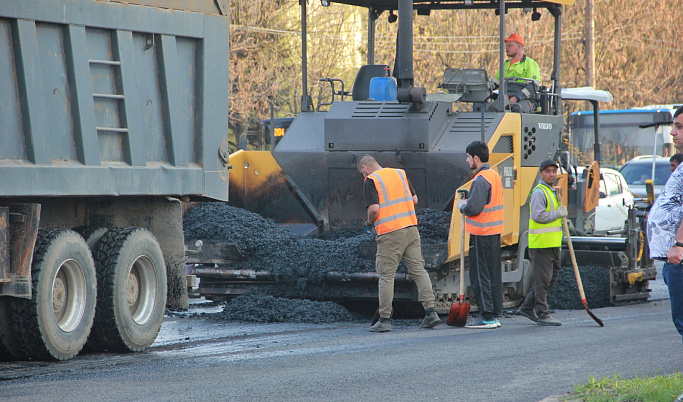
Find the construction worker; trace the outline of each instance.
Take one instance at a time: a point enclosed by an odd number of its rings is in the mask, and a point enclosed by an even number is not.
[[[417,220],[414,207],[419,201],[403,170],[390,168],[382,168],[371,155],[363,155],[358,162],[357,169],[364,177],[364,189],[367,212],[366,227],[374,226],[377,236],[376,272],[380,275],[378,288],[380,319],[370,328],[370,332],[387,332],[391,330],[391,318],[395,276],[399,263],[403,260],[417,288],[419,301],[423,304],[426,314],[420,326],[422,328],[432,328],[442,322],[435,310],[434,295],[431,282],[424,266],[420,237],[417,227]]]
[[[549,326],[558,326],[562,324],[550,315],[547,300],[547,296],[554,286],[561,270],[560,257],[560,249],[563,237],[562,220],[568,213],[565,206],[560,206],[553,185],[557,177],[558,166],[555,161],[549,159],[543,161],[540,165],[540,181],[530,195],[530,212],[528,246],[531,263],[532,287],[519,310],[518,313],[530,319],[540,325]]]
[[[500,234],[503,230],[503,220],[504,216],[503,203],[502,183],[498,172],[491,168],[489,162],[489,150],[487,144],[481,141],[474,141],[466,147],[467,161],[474,174],[468,197],[458,201],[457,208],[465,217],[465,229],[470,234],[469,265],[470,280],[477,306],[481,314],[478,319],[466,325],[466,328],[475,328],[494,329],[501,326],[498,317],[502,316],[502,275]]]
[[[524,53],[524,41],[521,35],[513,33],[507,38],[505,38],[505,45],[506,55],[511,58],[505,62],[504,68],[505,72],[504,74],[506,78],[515,77],[527,79],[525,80],[509,81],[507,91],[511,105],[510,109],[517,112],[530,113],[536,109],[536,101],[535,99],[536,89],[540,83],[540,70],[538,64]],[[499,85],[500,73],[498,70],[493,80],[494,84]]]
[[[667,181],[664,189],[656,199],[648,216],[647,233],[651,255],[653,259],[663,261],[662,276],[669,290],[672,319],[679,333],[683,338],[683,227],[681,223],[683,219],[683,169],[676,169]],[[677,109],[673,117],[673,126],[671,131],[672,141],[678,152],[683,151],[683,106]]]

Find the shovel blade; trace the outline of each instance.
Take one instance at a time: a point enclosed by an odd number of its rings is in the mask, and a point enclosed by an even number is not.
[[[461,303],[461,306],[459,310],[459,313],[456,319],[456,326],[463,327],[467,324],[467,321],[470,309],[470,305],[467,303]]]
[[[470,305],[467,303],[461,303],[459,302],[452,305],[447,318],[447,325],[452,326],[457,326],[462,327],[466,325],[468,316],[470,309]]]
[[[452,304],[447,317],[447,325],[450,326],[456,326],[456,322],[460,312],[461,304],[456,302]]]

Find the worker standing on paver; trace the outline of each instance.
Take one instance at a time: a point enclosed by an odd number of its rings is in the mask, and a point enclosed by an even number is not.
[[[462,199],[458,201],[457,207],[465,217],[465,229],[470,235],[469,262],[470,281],[481,316],[475,321],[466,325],[466,328],[475,328],[494,329],[500,327],[499,318],[502,314],[502,280],[501,247],[500,236],[503,231],[504,208],[503,201],[502,183],[499,174],[489,165],[489,150],[487,144],[481,141],[474,141],[466,147],[467,159],[470,168],[475,171],[467,200]]]
[[[561,270],[560,251],[563,235],[562,218],[567,216],[567,207],[559,205],[558,199],[553,184],[557,178],[558,164],[549,159],[543,161],[540,165],[540,181],[530,195],[530,210],[528,247],[531,264],[532,288],[518,311],[518,313],[543,326],[558,326],[562,324],[549,314],[549,308],[547,302],[547,296],[554,286]]]
[[[419,301],[423,304],[426,314],[420,326],[422,328],[432,328],[441,322],[435,310],[434,295],[431,282],[424,266],[420,237],[417,227],[417,219],[414,206],[419,201],[403,170],[390,168],[382,168],[371,155],[363,155],[358,162],[357,169],[364,177],[364,189],[367,212],[366,226],[374,226],[377,236],[376,272],[380,275],[378,288],[380,320],[370,328],[370,332],[387,332],[391,330],[391,318],[395,276],[399,263],[403,260],[417,287]]]

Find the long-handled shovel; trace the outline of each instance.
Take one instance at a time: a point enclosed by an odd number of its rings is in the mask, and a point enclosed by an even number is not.
[[[562,217],[562,221],[564,232],[566,237],[571,259],[582,303],[586,310],[589,315],[602,327],[604,327],[603,321],[593,314],[588,308],[586,299],[575,255],[571,239],[567,222],[565,217]],[[558,202],[561,206],[561,204],[558,197]]]
[[[461,215],[461,239],[460,262],[460,281],[459,302],[452,304],[447,319],[447,325],[452,326],[457,326],[462,327],[466,325],[468,316],[470,309],[470,305],[464,301],[464,273],[465,267],[464,263],[465,233],[465,219],[464,215]],[[466,190],[459,190],[459,193],[466,198]]]

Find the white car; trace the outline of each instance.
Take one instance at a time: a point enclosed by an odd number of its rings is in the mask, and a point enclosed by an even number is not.
[[[620,172],[609,168],[600,168],[602,178],[600,185],[599,203],[595,211],[595,224],[594,233],[600,233],[620,231],[624,229],[626,219],[628,218],[628,212],[629,208],[634,206],[634,198],[625,179]],[[579,177],[581,177],[583,169],[579,167],[578,172]]]

